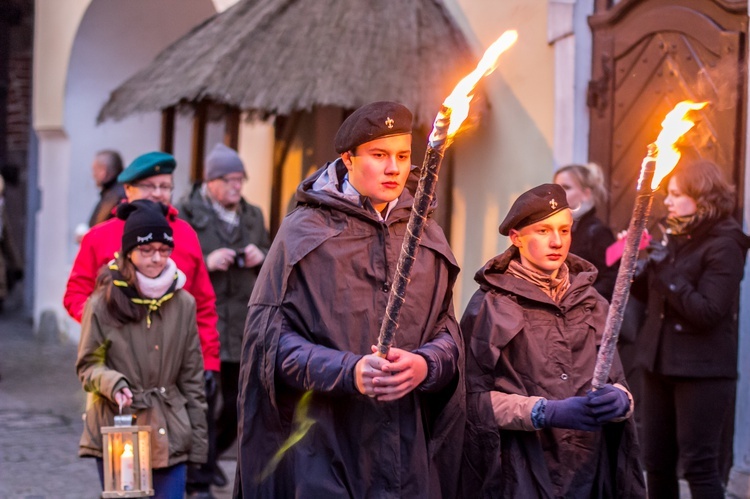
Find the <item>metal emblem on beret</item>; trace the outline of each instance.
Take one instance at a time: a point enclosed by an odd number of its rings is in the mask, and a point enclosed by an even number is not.
[[[554,198],[549,201],[549,202],[551,209],[555,210],[558,205]]]
[[[158,165],[155,166],[155,171],[160,171],[160,166]]]
[[[391,117],[387,117],[385,121],[385,124],[387,128],[392,129],[394,125],[394,121]]]

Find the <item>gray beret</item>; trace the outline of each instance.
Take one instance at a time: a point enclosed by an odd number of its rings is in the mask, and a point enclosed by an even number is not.
[[[408,134],[412,133],[412,113],[404,106],[396,102],[384,101],[379,101],[362,106],[351,114],[342,124],[336,134],[334,141],[334,148],[338,154],[353,150],[358,146],[376,139],[395,135]]]
[[[139,180],[153,176],[163,174],[171,174],[176,167],[176,159],[171,155],[163,152],[155,151],[140,155],[132,161],[128,167],[119,174],[117,178],[118,182],[126,184],[131,184]]]
[[[221,143],[217,143],[206,158],[204,174],[204,180],[209,181],[218,178],[230,173],[241,173],[245,175],[244,166],[239,156],[235,150]]]
[[[545,219],[569,207],[565,191],[562,187],[556,184],[542,184],[527,191],[520,195],[513,204],[505,218],[499,227],[500,234],[508,236],[511,229],[519,229]]]

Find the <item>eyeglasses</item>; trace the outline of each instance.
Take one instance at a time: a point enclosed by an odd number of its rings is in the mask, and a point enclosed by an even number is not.
[[[135,249],[137,249],[143,258],[152,258],[157,251],[161,257],[166,258],[170,256],[173,252],[173,248],[169,246],[162,246],[157,249],[153,247],[149,246],[139,246]]]
[[[171,192],[173,189],[173,185],[167,184],[162,184],[156,185],[148,183],[137,183],[139,184],[134,184],[134,186],[148,193],[151,193],[159,190],[163,192]]]
[[[218,179],[222,181],[226,184],[240,185],[240,186],[244,183],[245,179],[245,177],[244,176],[240,177],[230,177],[224,176],[222,177],[218,177]]]

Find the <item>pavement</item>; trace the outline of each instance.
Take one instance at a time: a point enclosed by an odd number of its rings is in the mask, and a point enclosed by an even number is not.
[[[19,307],[7,302],[5,312],[0,313],[0,499],[99,499],[101,492],[94,460],[78,458],[78,444],[82,429],[81,417],[85,403],[85,396],[75,373],[76,346],[69,339],[34,336],[31,319],[24,317]],[[212,489],[215,499],[230,499],[233,483],[225,487]],[[221,460],[220,464],[231,481],[235,475],[236,460]]]
[[[34,335],[31,320],[23,315],[19,306],[8,302],[4,313],[0,313],[0,499],[98,499],[101,493],[94,461],[77,457],[78,443],[82,429],[81,415],[85,404],[85,396],[75,373],[76,346],[69,339],[44,337]],[[236,462],[233,458],[224,457],[218,462],[231,482],[225,487],[211,489],[215,499],[231,499]],[[681,499],[689,499],[690,495],[685,482],[680,481]],[[230,456],[237,454],[234,449],[227,452]]]

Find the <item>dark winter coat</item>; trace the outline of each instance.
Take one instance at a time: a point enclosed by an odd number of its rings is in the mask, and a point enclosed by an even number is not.
[[[597,218],[594,207],[574,222],[572,229],[572,239],[570,252],[593,264],[599,273],[594,282],[594,287],[607,301],[611,300],[619,266],[618,264],[608,267],[605,261],[606,248],[616,241],[612,232],[602,221]]]
[[[93,226],[110,219],[115,216],[113,210],[121,201],[127,199],[123,184],[118,183],[115,177],[102,186],[100,193],[100,198],[91,215],[89,222],[89,228]]]
[[[672,376],[737,378],[739,285],[743,277],[746,254],[750,244],[750,237],[743,233],[740,226],[734,219],[727,218],[717,222],[705,223],[698,227],[688,236],[668,236],[667,256],[659,265],[650,259],[646,272],[633,284],[632,293],[647,303],[646,318],[638,338],[642,365],[649,371]]]
[[[194,298],[185,290],[179,290],[153,314],[151,328],[146,329],[146,320],[117,327],[108,324],[102,319],[109,315],[101,293],[97,292],[87,302],[84,312],[76,366],[78,375],[88,395],[79,452],[81,456],[102,457],[101,426],[112,426],[119,407],[114,401],[114,393],[127,385],[133,393],[133,403],[129,411],[137,416],[139,425],[151,426],[151,460],[154,468],[161,468],[188,461],[196,463],[205,463],[208,450],[202,355],[196,324]]]
[[[406,189],[384,223],[374,213],[343,198],[339,188],[346,169],[339,159],[303,182],[297,192],[299,206],[284,219],[264,264],[249,305],[240,377],[240,448],[235,497],[256,498],[315,497],[366,497],[455,498],[464,423],[464,395],[462,378],[463,344],[453,312],[452,289],[458,269],[440,226],[428,219],[419,247],[393,346],[422,354],[428,362],[428,377],[418,388],[395,402],[381,403],[356,391],[353,367],[377,339],[413,199]],[[299,438],[276,463],[271,460],[292,434]],[[322,175],[329,179],[324,189],[313,189],[313,183]],[[272,463],[277,466],[264,476],[264,468]]]
[[[222,247],[239,250],[252,243],[266,255],[270,246],[270,236],[264,225],[263,215],[260,209],[242,199],[239,206],[239,229],[231,236],[222,227],[222,223],[209,203],[202,195],[199,186],[179,205],[179,216],[186,220],[197,233],[204,259],[211,252]],[[241,267],[233,265],[226,271],[210,271],[209,275],[216,297],[217,327],[220,337],[220,357],[222,361],[239,363],[240,358],[244,324],[247,313],[247,305],[260,269],[260,265],[253,267]]]
[[[546,429],[538,431],[517,431],[498,429],[490,399],[491,391],[556,400],[583,395],[590,389],[597,353],[605,323],[608,304],[591,286],[596,273],[592,265],[570,253],[566,262],[570,271],[570,286],[558,305],[533,283],[505,273],[511,260],[518,257],[518,249],[512,247],[490,261],[474,276],[480,286],[467,307],[461,322],[467,346],[467,425],[462,483],[464,497],[542,498],[563,497],[570,498],[641,497],[645,496],[642,472],[638,463],[638,448],[632,419],[606,425],[603,431],[591,432],[563,429]],[[616,357],[608,382],[624,384],[622,368]]]

